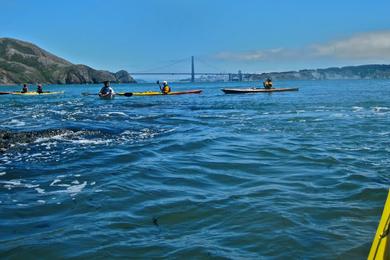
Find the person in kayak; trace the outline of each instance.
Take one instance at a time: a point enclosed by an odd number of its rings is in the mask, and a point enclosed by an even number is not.
[[[27,84],[23,84],[23,89],[22,87],[21,93],[27,93],[28,92],[28,88]]]
[[[162,85],[163,83],[162,87],[160,87],[161,92],[164,94],[169,94],[167,93],[171,92],[171,89],[168,85],[167,81],[163,81]]]
[[[110,82],[108,81],[104,81],[104,85],[99,92],[99,96],[102,97],[107,97],[115,94],[113,89],[110,86]]]
[[[267,89],[271,89],[273,84],[271,79],[269,78],[267,78],[263,83],[264,88]]]
[[[42,94],[43,93],[43,89],[41,84],[38,84],[37,87],[37,93]]]

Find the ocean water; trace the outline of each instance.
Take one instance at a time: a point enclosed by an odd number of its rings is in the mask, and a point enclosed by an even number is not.
[[[204,89],[201,95],[139,97],[117,97],[113,100],[101,100],[94,96],[81,96],[81,92],[97,93],[99,85],[46,86],[46,90],[65,90],[64,95],[35,97],[0,95],[0,130],[16,133],[29,131],[35,133],[28,141],[12,141],[9,148],[0,153],[0,259],[60,258],[93,259],[121,258],[242,259],[277,258],[366,259],[381,213],[389,185],[390,163],[390,81],[345,81],[292,81],[276,82],[276,86],[301,88],[298,92],[246,95],[226,95],[219,89],[223,87],[250,86],[254,83],[214,83],[172,84],[173,90]],[[124,85],[113,85],[116,91],[138,91],[159,89],[154,84]],[[0,91],[17,90],[17,87],[1,87]]]

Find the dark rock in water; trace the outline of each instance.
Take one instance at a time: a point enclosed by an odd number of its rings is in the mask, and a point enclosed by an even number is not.
[[[79,133],[81,130],[65,129],[50,129],[48,130],[37,131],[19,132],[15,132],[3,130],[0,130],[0,153],[4,153],[10,148],[19,144],[27,144],[32,143],[39,138],[48,138],[59,135],[70,135],[71,139],[72,134]],[[92,135],[101,134],[101,131],[88,131],[82,130],[82,134],[85,135]]]
[[[0,38],[0,84],[40,83],[49,84],[73,84],[100,83],[107,80],[116,83],[135,83],[135,80],[125,71],[120,71],[116,73],[112,73],[108,71],[96,70],[85,65],[76,65],[66,60],[56,56],[44,50],[33,44],[15,39],[5,38]]]
[[[5,152],[9,147],[10,149],[11,144],[10,140],[12,135],[10,132],[2,131],[4,132],[0,132],[0,153],[1,153]]]

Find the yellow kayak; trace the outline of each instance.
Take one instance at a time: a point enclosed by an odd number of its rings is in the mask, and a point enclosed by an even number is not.
[[[154,91],[138,92],[132,92],[132,96],[148,96],[165,95],[176,95],[193,94],[199,94],[203,91],[201,90],[189,90],[187,91],[170,92],[167,94],[162,94],[162,93],[158,91]],[[120,95],[126,94],[124,93],[117,93]]]
[[[64,92],[65,91],[60,91],[58,92],[42,92],[44,93],[30,92],[23,93],[19,92],[11,92],[8,94],[17,95],[31,96],[42,95],[48,95],[63,94]]]
[[[383,259],[390,259],[390,251],[389,253],[390,247],[389,239],[390,223],[390,189],[387,198],[382,215],[381,219],[378,226],[368,257],[368,260]]]

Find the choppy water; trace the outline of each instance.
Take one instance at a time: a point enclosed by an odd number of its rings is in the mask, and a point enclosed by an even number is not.
[[[192,84],[173,85],[174,90],[200,88],[205,91],[202,95],[142,97],[118,97],[113,100],[100,100],[93,96],[81,97],[80,92],[97,92],[100,86],[50,86],[49,90],[65,90],[65,95],[29,97],[0,95],[0,130],[31,131],[56,130],[53,135],[32,138],[31,142],[15,143],[0,156],[0,258],[22,259],[34,257],[57,258],[71,257],[82,258],[190,258],[333,258],[365,259],[367,255],[381,212],[389,184],[390,154],[390,81],[297,81],[280,83],[301,88],[299,92],[249,95],[224,95],[219,87],[253,84]],[[155,85],[116,85],[114,89],[126,91],[156,89]],[[17,89],[2,86],[1,91]]]

